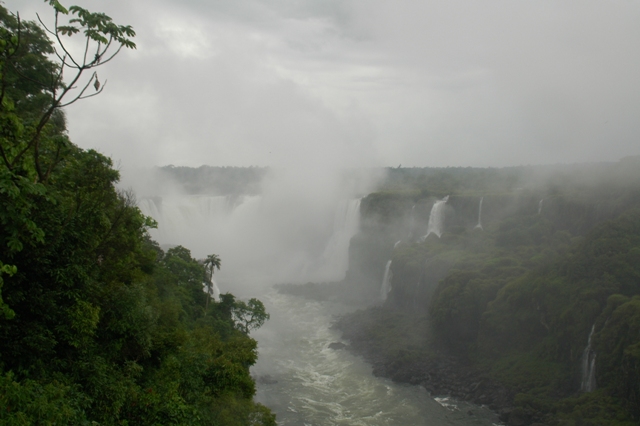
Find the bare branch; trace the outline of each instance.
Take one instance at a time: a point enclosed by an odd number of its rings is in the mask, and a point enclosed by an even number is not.
[[[63,105],[59,105],[62,107],[74,102],[83,95],[83,94],[87,89],[97,74],[95,71],[82,89],[79,95],[72,101]],[[75,86],[68,88],[72,90],[76,88]],[[75,80],[77,81],[77,77]],[[79,76],[80,75],[76,76],[79,77]],[[62,99],[59,100],[62,101]]]
[[[93,78],[92,78],[85,86],[80,93],[74,98],[70,101],[64,104],[62,104],[58,107],[62,108],[72,104],[79,100],[84,99],[85,99],[99,95],[103,91],[107,84],[107,80],[104,81],[101,86],[99,90],[89,95],[84,95],[84,93],[89,86]]]
[[[70,60],[74,63],[76,67],[80,69],[82,68],[74,59],[70,52],[68,52],[65,46],[60,37],[60,35],[58,29],[58,17],[59,13],[56,9],[55,14],[55,30],[54,35],[58,43],[65,53],[65,56],[70,58]]]
[[[36,15],[40,24],[45,30],[46,32],[50,33],[50,34],[55,36],[55,33],[48,28],[44,23],[40,17],[38,13],[36,13]]]
[[[89,49],[90,39],[89,37],[86,37],[84,52],[83,57],[83,66],[86,66],[87,64],[86,59],[87,61],[87,54]]]
[[[74,65],[75,64],[70,64],[66,62],[67,54],[66,54],[63,56],[60,55],[57,48],[54,45],[53,47],[54,53],[59,60],[62,64],[64,66],[66,66],[70,68],[79,68]]]
[[[107,59],[106,60],[102,60],[99,65],[102,65],[110,61],[119,53],[123,46],[121,44],[116,51]]]

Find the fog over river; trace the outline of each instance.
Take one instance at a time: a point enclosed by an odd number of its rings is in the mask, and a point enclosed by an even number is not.
[[[272,284],[282,282],[296,283],[338,281],[344,278],[348,267],[349,240],[358,232],[360,197],[366,194],[374,178],[348,186],[336,179],[298,179],[300,175],[284,175],[265,185],[260,196],[241,197],[174,194],[141,198],[138,203],[142,211],[158,220],[158,227],[151,235],[163,245],[184,244],[199,259],[211,253],[220,254],[223,267],[213,275],[221,292],[231,292],[241,299],[257,297],[264,303],[272,318],[262,327],[250,334],[258,341],[259,359],[251,372],[257,380],[257,401],[272,408],[280,425],[498,425],[497,417],[485,408],[431,396],[421,387],[396,384],[389,380],[373,376],[371,366],[346,350],[333,350],[328,345],[340,341],[340,332],[330,328],[336,316],[356,309],[337,302],[318,302],[276,292]]]
[[[417,425],[495,425],[499,424],[496,416],[487,409],[465,403],[433,398],[422,387],[397,384],[385,379],[373,376],[369,364],[345,350],[335,350],[328,347],[330,343],[340,341],[340,332],[330,328],[333,316],[347,311],[348,307],[312,301],[271,291],[260,296],[272,318],[260,329],[251,334],[259,343],[259,360],[252,370],[253,375],[258,379],[256,400],[270,407],[277,415],[278,424],[287,426],[300,425],[396,425],[400,426]]]

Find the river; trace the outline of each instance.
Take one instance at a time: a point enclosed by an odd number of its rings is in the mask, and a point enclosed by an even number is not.
[[[490,426],[499,424],[496,416],[486,408],[442,398],[434,398],[422,387],[398,384],[386,379],[373,376],[371,368],[365,361],[343,349],[336,350],[329,348],[330,343],[340,341],[340,332],[331,328],[334,317],[354,309],[340,304],[308,300],[270,290],[260,296],[272,318],[260,329],[251,333],[258,342],[259,358],[251,372],[258,381],[256,399],[276,412],[278,424],[287,426],[356,425],[368,426],[385,425],[416,425],[443,426],[447,425],[464,426],[469,425]]]

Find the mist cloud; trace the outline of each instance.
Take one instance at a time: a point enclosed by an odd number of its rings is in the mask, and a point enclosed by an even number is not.
[[[86,1],[80,5],[109,14],[117,22],[135,26],[137,51],[126,52],[99,72],[109,81],[104,94],[68,108],[71,138],[81,146],[99,149],[127,166],[186,165],[290,166],[294,164],[440,166],[490,166],[611,160],[638,153],[640,102],[640,54],[638,50],[640,5],[632,2],[441,2],[325,1],[170,2],[142,0],[134,3],[117,0],[109,2]],[[20,10],[23,19],[33,19],[38,8],[43,17],[51,16],[44,4],[7,1],[9,10]]]

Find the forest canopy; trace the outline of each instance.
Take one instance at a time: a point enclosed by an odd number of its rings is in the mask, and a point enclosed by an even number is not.
[[[135,48],[133,28],[115,24],[110,17],[74,6],[67,9],[55,0],[50,2],[56,23],[54,27],[23,20],[0,5],[0,289],[0,423],[5,424],[90,424],[273,425],[276,420],[267,408],[252,401],[256,388],[248,369],[257,360],[256,343],[247,333],[270,317],[256,298],[246,303],[227,293],[212,301],[203,288],[212,277],[204,261],[195,260],[187,248],[177,246],[165,252],[147,234],[156,222],[140,213],[133,193],[116,190],[119,175],[109,158],[93,150],[83,150],[70,141],[63,107],[100,93],[106,83],[99,80],[96,69],[112,59],[121,48]],[[69,54],[64,44],[69,36],[85,38],[88,51],[82,59]]]

